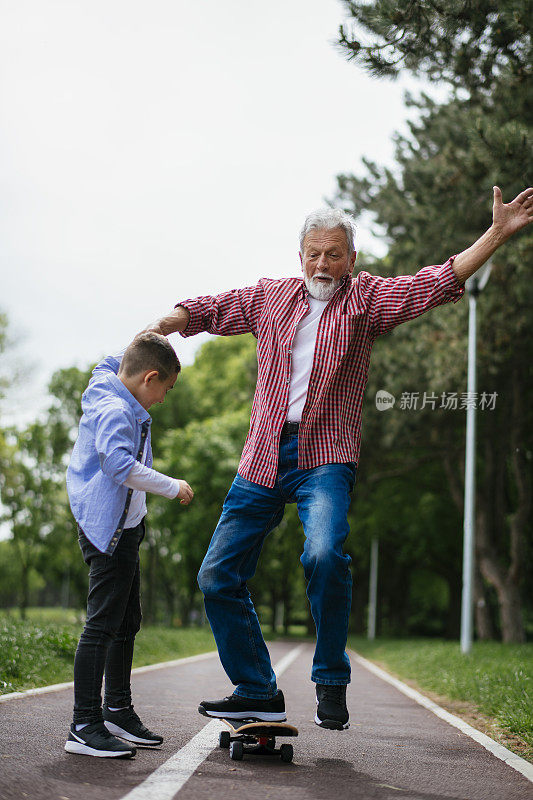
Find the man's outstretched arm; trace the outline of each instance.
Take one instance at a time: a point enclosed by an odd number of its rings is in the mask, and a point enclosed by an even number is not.
[[[503,204],[501,190],[495,186],[494,191],[493,214],[493,222],[490,228],[472,245],[456,257],[452,267],[458,281],[462,284],[484,264],[502,244],[506,242],[510,237],[533,221],[533,187],[522,191],[511,203]]]
[[[166,335],[178,331],[185,337],[194,335],[203,331],[216,335],[237,335],[251,332],[256,336],[264,302],[264,289],[261,280],[257,285],[229,291],[213,296],[205,296],[184,300],[177,304],[173,310],[146,329]]]

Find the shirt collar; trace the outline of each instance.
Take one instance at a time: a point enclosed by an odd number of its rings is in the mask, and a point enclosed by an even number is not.
[[[147,421],[151,422],[151,418],[147,410],[144,408],[115,374],[112,373],[107,375],[107,379],[112,385],[117,394],[123,398],[127,402],[134,412],[136,417],[140,423],[147,422]]]

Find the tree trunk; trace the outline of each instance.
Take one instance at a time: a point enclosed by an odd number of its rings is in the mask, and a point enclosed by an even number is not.
[[[286,637],[289,633],[289,629],[291,622],[292,612],[292,608],[290,600],[290,596],[288,592],[284,600],[284,606],[283,629],[284,634]]]
[[[498,599],[503,642],[524,642],[525,638],[520,591],[520,585],[523,575],[526,544],[526,533],[531,507],[530,469],[524,452],[525,430],[525,415],[523,401],[523,391],[517,366],[515,364],[509,381],[512,394],[512,412],[504,429],[507,446],[502,448],[502,428],[496,417],[489,418],[488,423],[492,429],[486,439],[485,453],[486,481],[477,531],[479,542],[480,568],[484,578],[495,588]],[[503,567],[495,542],[503,540],[506,524],[510,534],[508,568]],[[509,514],[509,501],[505,502],[505,485],[510,479],[513,483],[517,493],[513,513]],[[504,464],[509,464],[507,473]]]
[[[495,639],[495,633],[489,607],[487,602],[486,593],[482,576],[478,567],[476,568],[474,582],[474,602],[475,624],[477,636],[480,640],[491,640]]]
[[[271,627],[273,634],[277,633],[277,616],[278,598],[277,589],[271,588],[269,593],[270,595],[270,607],[271,623]]]
[[[484,514],[478,516],[478,523],[476,532],[478,540],[479,566],[481,573],[487,582],[493,586],[497,595],[499,607],[502,638],[504,642],[516,642],[520,643],[525,641],[525,633],[522,618],[522,606],[519,585],[517,578],[519,567],[511,561],[510,567],[506,570],[502,565],[490,537],[488,522]]]
[[[522,643],[526,640],[522,617],[522,602],[518,585],[512,579],[508,579],[505,583],[498,595],[500,602],[500,607],[502,634],[503,641],[507,643]]]
[[[447,581],[449,592],[449,600],[447,617],[446,622],[446,637],[450,639],[455,639],[459,638],[461,613],[461,593],[462,583],[460,574],[455,573],[443,575]]]
[[[525,440],[523,396],[519,374],[515,366],[509,382],[512,394],[512,413],[505,418],[496,411],[485,411],[483,440],[484,448],[484,474],[479,479],[476,495],[476,562],[482,576],[496,590],[503,641],[521,642],[525,640],[520,593],[520,583],[523,573],[526,532],[531,506],[531,493],[529,481],[530,470],[525,455],[523,444]],[[478,637],[489,638],[494,632],[484,594],[477,586],[476,590],[476,621]],[[452,497],[456,506],[461,509],[463,499],[463,488],[454,463],[449,455],[444,455],[444,465]],[[509,514],[509,502],[506,496],[506,483],[510,480],[515,484],[517,497],[513,513]],[[507,568],[502,561],[501,553],[505,528],[509,526],[510,542]]]

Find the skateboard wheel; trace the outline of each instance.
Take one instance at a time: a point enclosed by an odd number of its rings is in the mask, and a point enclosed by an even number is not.
[[[229,731],[221,731],[219,734],[219,744],[220,748],[227,749],[230,747],[230,735]]]
[[[233,760],[243,760],[243,746],[242,742],[238,741],[230,742],[230,758]]]
[[[287,763],[291,762],[293,758],[293,749],[292,745],[286,743],[281,745],[280,752],[281,760]]]

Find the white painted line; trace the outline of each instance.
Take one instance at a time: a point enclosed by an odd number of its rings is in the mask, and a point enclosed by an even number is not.
[[[277,662],[274,666],[274,671],[278,677],[282,675],[288,668],[299,656],[304,648],[304,644],[301,644],[291,650]]]
[[[171,800],[218,744],[218,731],[228,728],[220,720],[214,719],[206,725],[182,748],[153,772],[140,784],[121,799],[123,800]]]
[[[480,744],[495,756],[526,777],[529,781],[533,782],[533,764],[515,754],[485,734],[479,731],[460,718],[450,713],[422,694],[388,673],[363,657],[352,651],[355,660],[363,667],[391,685],[407,696],[468,736]]]
[[[223,729],[227,729],[223,722],[217,719],[213,719],[206,725],[182,748],[157,769],[145,780],[122,798],[122,800],[172,800],[200,765],[218,745],[218,732]],[[296,660],[304,648],[304,645],[299,645],[291,650],[274,665],[274,670],[278,677]]]
[[[197,655],[154,664],[136,668],[132,670],[132,674],[137,674],[165,668],[172,667],[203,660],[213,658],[217,655],[217,650],[206,652]],[[30,696],[54,692],[69,688],[73,688],[73,682],[67,682],[26,690],[22,692],[15,692],[3,695],[0,695],[0,703]]]

